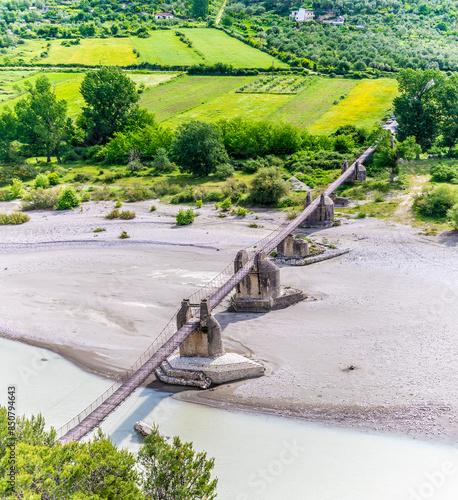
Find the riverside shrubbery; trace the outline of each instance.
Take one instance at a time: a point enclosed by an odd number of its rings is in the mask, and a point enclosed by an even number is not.
[[[47,189],[39,188],[31,191],[26,194],[23,198],[21,207],[23,211],[38,210],[42,210],[53,209],[57,204],[60,193],[60,189]]]
[[[436,218],[444,218],[447,216],[447,212],[455,206],[458,202],[458,187],[446,185],[442,185],[436,187],[431,190],[428,190],[417,196],[414,202],[414,208],[424,215]]]
[[[29,221],[30,219],[29,215],[19,212],[14,212],[10,214],[2,213],[0,213],[0,225],[17,225],[22,224]]]
[[[190,208],[186,210],[184,209],[180,209],[175,216],[177,225],[188,225],[194,222],[196,214],[193,210],[194,209]]]

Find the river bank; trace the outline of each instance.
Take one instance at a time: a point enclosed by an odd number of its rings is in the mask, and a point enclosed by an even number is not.
[[[341,226],[315,232],[314,237],[351,250],[350,254],[303,268],[282,267],[282,284],[302,289],[315,300],[266,314],[238,314],[227,311],[227,302],[216,311],[216,318],[221,322],[226,350],[253,356],[267,366],[266,376],[201,392],[187,389],[173,397],[214,406],[272,413],[365,430],[392,431],[450,441],[457,440],[458,388],[456,382],[456,357],[458,349],[456,302],[458,295],[458,239],[456,235],[420,236],[415,229],[369,218],[349,221]],[[178,207],[157,204],[159,210],[149,213],[150,201],[127,205],[138,213],[135,220],[121,222],[104,219],[113,204],[106,202],[84,204],[82,211],[31,213],[32,221],[22,226],[0,227],[0,331],[3,336],[51,349],[95,374],[113,377],[129,367],[142,353],[179,306],[181,300],[206,283],[233,259],[237,250],[258,241],[282,221],[283,214],[263,210],[245,218],[220,218],[211,206],[204,207],[192,227],[175,227],[173,216]],[[117,239],[122,229],[132,237],[127,240]],[[255,219],[259,228],[248,227]],[[106,231],[92,232],[100,227]]]

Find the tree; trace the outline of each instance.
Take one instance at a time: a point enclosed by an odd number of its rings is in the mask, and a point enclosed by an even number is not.
[[[60,150],[65,137],[71,125],[66,116],[67,110],[67,103],[64,99],[58,100],[49,80],[46,76],[39,76],[36,81],[35,86],[29,84],[28,89],[28,96],[16,104],[15,109],[17,117],[18,131],[18,135],[21,141],[28,145],[31,151],[36,152],[46,151],[47,161],[51,162],[51,154],[55,154],[59,164],[61,163]]]
[[[12,150],[11,146],[13,141],[17,138],[17,119],[13,112],[7,107],[0,115],[0,160],[2,161],[9,162],[13,160]]]
[[[160,435],[156,426],[146,438],[143,446],[138,453],[138,461],[141,467],[141,475],[143,490],[147,498],[161,500],[213,500],[216,496],[217,479],[211,479],[211,472],[214,466],[214,459],[207,459],[206,453],[197,453],[193,450],[192,443],[182,443],[178,437],[174,437],[172,444],[168,444]]]
[[[281,171],[275,167],[260,168],[252,179],[249,192],[251,199],[255,202],[262,204],[275,204],[284,196],[289,192],[289,185],[282,177]]]
[[[83,124],[87,131],[87,140],[89,144],[104,144],[118,131],[122,131],[138,108],[139,95],[133,81],[118,68],[112,67],[103,67],[96,71],[91,71],[87,73],[81,85],[80,91],[86,103],[82,110]]]
[[[382,170],[387,169],[391,170],[390,181],[391,183],[400,172],[400,159],[409,160],[414,159],[416,155],[420,153],[421,149],[419,145],[415,143],[415,137],[411,136],[402,142],[397,142],[392,135],[390,131],[386,130],[382,130],[380,133],[380,137],[377,149],[374,155],[374,167],[378,170]]]
[[[454,74],[443,82],[440,89],[438,89],[438,100],[440,112],[442,118],[440,128],[442,135],[442,143],[449,148],[449,153],[450,153],[458,139],[458,74]]]
[[[453,207],[449,209],[447,213],[447,217],[449,218],[452,225],[455,230],[458,231],[458,203],[453,206]]]
[[[230,161],[223,143],[221,132],[215,125],[198,121],[191,121],[180,125],[176,131],[176,135],[171,148],[172,156],[183,172],[190,172],[196,175],[207,175],[215,171],[217,165]]]
[[[192,0],[191,4],[192,10],[192,16],[195,18],[199,18],[205,19],[207,16],[209,12],[209,1],[207,0]]]
[[[423,151],[429,149],[432,145],[439,131],[440,115],[440,110],[436,98],[444,80],[444,76],[440,72],[433,70],[418,70],[406,69],[399,72],[398,78],[400,95],[394,99],[394,110],[398,121],[397,136],[399,140],[403,141],[410,136],[414,136],[417,142],[421,147]]]
[[[7,410],[1,407],[0,415],[0,498],[36,498],[61,500],[104,499],[120,498],[128,500],[142,500],[146,498],[137,486],[137,474],[135,468],[135,460],[132,454],[124,450],[120,450],[106,437],[100,433],[92,439],[83,443],[73,442],[63,445],[56,440],[55,430],[46,431],[44,418],[40,415],[29,418],[18,417],[16,424],[16,468],[15,495],[9,495],[11,489],[7,479],[8,470],[11,465],[9,449],[7,447],[9,433]]]

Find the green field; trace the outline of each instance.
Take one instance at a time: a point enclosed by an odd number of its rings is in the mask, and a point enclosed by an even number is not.
[[[397,91],[397,84],[395,80],[386,79],[357,81],[353,80],[310,77],[310,82],[305,89],[296,95],[282,95],[255,93],[235,93],[240,86],[254,82],[257,77],[231,77],[183,76],[167,84],[152,89],[144,93],[140,104],[156,114],[158,119],[174,126],[183,121],[194,119],[209,121],[238,116],[244,116],[256,119],[281,120],[310,130],[315,133],[329,133],[346,124],[355,124],[359,126],[370,126],[385,116]]]
[[[271,118],[289,122],[300,127],[308,127],[318,120],[325,113],[333,106],[333,102],[340,100],[341,96],[345,95],[358,85],[358,81],[347,79],[332,79],[312,77],[308,86],[299,94],[295,97],[289,100],[287,104],[275,112]]]
[[[368,127],[372,125],[375,120],[382,118],[391,107],[391,103],[398,92],[398,85],[396,80],[392,79],[381,79],[377,80],[363,80],[349,93],[347,98],[331,108],[317,119],[310,128],[310,131],[316,133],[327,133],[336,129],[335,124],[349,124],[364,127]]]
[[[397,81],[390,79],[368,80],[331,79],[313,76],[306,79],[306,88],[297,94],[281,94],[237,92],[242,86],[248,87],[259,78],[255,76],[225,77],[219,76],[188,75],[171,72],[127,72],[138,85],[144,85],[146,90],[141,94],[140,105],[154,113],[158,120],[174,126],[182,122],[194,119],[210,121],[241,116],[257,119],[280,120],[308,129],[314,133],[329,133],[346,124],[370,127],[384,116],[397,92]],[[0,71],[0,108],[6,105],[12,106],[26,94],[25,82],[33,83],[40,74],[46,74],[54,86],[58,97],[67,99],[69,116],[75,118],[84,103],[78,89],[85,74],[81,72],[35,71],[18,70],[14,71]]]
[[[72,72],[8,71],[0,71],[0,93],[1,97],[0,108],[6,105],[12,107],[20,99],[26,95],[25,82],[34,83],[37,77],[41,74],[45,74],[54,86],[58,98],[66,99],[68,103],[68,114],[73,118],[78,115],[84,102],[79,90],[82,81],[84,77],[84,73]],[[171,72],[163,73],[158,72],[156,73],[128,73],[129,77],[133,79],[138,85],[143,84],[146,88],[145,93],[151,88],[174,78],[179,74]]]
[[[167,84],[154,88],[143,93],[139,104],[155,114],[158,120],[161,121],[174,118],[175,121],[181,114],[189,111],[205,103],[210,100],[218,99],[230,92],[234,93],[242,85],[253,80],[257,77],[186,76],[184,75]]]
[[[80,44],[68,46],[62,45],[62,40],[29,40],[24,44],[18,45],[16,49],[8,55],[9,59],[17,62],[21,59],[26,63],[44,63],[53,65],[64,64],[81,64],[89,66],[108,65],[126,66],[139,64],[144,62],[169,66],[187,66],[197,64],[213,64],[219,62],[230,64],[238,68],[251,68],[288,67],[288,65],[265,53],[251,47],[219,30],[203,28],[180,29],[192,42],[193,46],[189,47],[175,35],[175,29],[152,31],[150,38],[107,38],[97,39],[93,38],[81,39]],[[139,52],[139,58],[134,52],[134,48]],[[0,58],[5,63],[5,56]]]

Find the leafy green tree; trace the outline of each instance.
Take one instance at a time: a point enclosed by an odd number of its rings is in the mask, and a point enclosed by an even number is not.
[[[112,67],[103,67],[96,71],[91,71],[87,73],[81,85],[80,91],[85,101],[82,113],[82,124],[87,130],[87,140],[89,144],[104,144],[118,131],[122,131],[138,108],[139,95],[135,87],[135,83],[118,68]]]
[[[172,444],[167,443],[160,435],[157,428],[153,428],[152,433],[145,438],[145,442],[138,454],[138,461],[141,467],[141,479],[144,493],[148,499],[161,500],[211,500],[216,498],[217,479],[211,479],[211,472],[214,466],[214,459],[207,459],[206,453],[197,453],[193,450],[192,443],[182,443],[178,437],[174,437]],[[195,213],[190,208],[187,212]],[[192,220],[183,224],[191,224]]]
[[[445,78],[440,72],[433,70],[416,70],[408,69],[399,71],[398,78],[400,95],[394,99],[394,109],[397,119],[399,125],[396,132],[399,140],[403,141],[410,136],[414,136],[417,142],[421,147],[423,151],[429,149],[432,145],[439,131],[440,115],[440,109],[436,98]]]
[[[255,203],[266,204],[275,204],[284,196],[289,192],[289,186],[282,176],[281,170],[275,167],[260,168],[257,173],[254,175],[250,185],[249,193],[251,198]]]
[[[0,160],[7,162],[13,161],[12,151],[11,147],[12,143],[17,137],[17,119],[13,112],[7,107],[0,115]]]
[[[58,442],[54,430],[46,431],[44,418],[40,415],[28,419],[21,417],[17,419],[16,432],[16,465],[17,471],[15,489],[15,495],[11,494],[10,486],[7,480],[8,470],[11,464],[8,445],[8,416],[5,408],[0,408],[0,497],[7,499],[28,498],[62,500],[90,500],[122,498],[128,500],[144,500],[145,497],[137,485],[137,474],[135,470],[135,459],[129,452],[117,449],[111,441],[100,433],[90,441],[82,443],[74,442],[63,445]]]
[[[17,117],[17,125],[18,135],[21,141],[29,146],[29,149],[34,152],[44,149],[46,153],[48,162],[51,162],[51,154],[55,154],[59,164],[61,163],[60,153],[61,147],[71,124],[67,118],[67,103],[64,99],[58,100],[49,80],[46,76],[39,76],[34,85],[28,84],[28,96],[16,103],[15,110]]]
[[[373,159],[375,169],[380,171],[388,168],[391,171],[390,182],[393,182],[395,176],[400,173],[400,159],[409,160],[414,159],[416,155],[420,153],[421,150],[419,145],[415,141],[415,136],[408,137],[404,142],[399,142],[395,140],[390,131],[386,130],[382,130],[380,133],[379,143]]]
[[[207,17],[209,10],[209,0],[192,0],[191,3],[192,12],[192,16],[195,18],[200,18],[204,19]]]
[[[449,148],[449,154],[458,140],[458,75],[453,73],[449,78],[442,82],[440,89],[438,89],[437,96],[441,117],[440,130],[442,134],[442,143]]]
[[[207,175],[215,171],[217,165],[221,163],[225,163],[229,161],[220,130],[213,124],[197,121],[191,121],[180,125],[176,131],[176,135],[171,147],[172,157],[179,166],[181,171],[186,172],[190,172],[196,175]]]
[[[61,194],[59,195],[56,207],[56,210],[67,210],[80,205],[80,200],[77,195],[75,191],[71,186],[66,186],[63,190]]]
[[[447,215],[447,216],[450,220],[454,229],[458,231],[458,203],[448,210]]]
[[[449,210],[453,208],[458,202],[458,188],[454,186],[444,185],[440,185],[432,189],[428,189],[417,197],[414,202],[414,207],[420,212],[425,215],[437,218],[443,218],[447,216]]]

